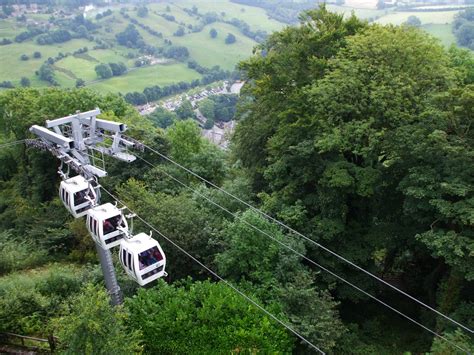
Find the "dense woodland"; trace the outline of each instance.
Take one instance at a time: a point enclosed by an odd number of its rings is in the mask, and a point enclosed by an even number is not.
[[[0,93],[0,127],[2,143],[29,138],[28,128],[45,120],[100,107],[104,118],[128,123],[129,134],[298,231],[472,329],[474,325],[474,130],[474,60],[471,53],[457,48],[446,50],[435,40],[415,27],[370,25],[354,17],[345,18],[322,9],[306,12],[299,27],[288,27],[271,35],[240,68],[246,80],[235,115],[238,123],[229,151],[223,151],[202,139],[196,121],[156,114],[154,121],[139,115],[120,95],[101,95],[86,89],[14,89]],[[156,234],[167,256],[169,277],[141,290],[116,267],[125,299],[124,306],[111,308],[104,287],[93,244],[82,220],[73,220],[57,198],[57,162],[50,154],[20,145],[0,148],[0,331],[41,336],[57,335],[62,353],[218,353],[241,352],[312,353],[311,348]],[[458,349],[384,307],[307,261],[314,261],[383,300],[465,350],[474,351],[473,336],[338,259],[268,219],[147,150],[139,155],[156,166],[152,168],[139,159],[130,165],[107,160],[108,177],[100,182],[157,229],[325,352],[342,354],[461,353]],[[136,231],[149,231],[148,227],[136,221]],[[208,200],[227,208],[228,214]]]

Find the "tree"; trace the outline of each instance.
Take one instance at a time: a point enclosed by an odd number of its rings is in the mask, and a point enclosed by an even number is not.
[[[403,279],[411,288],[410,293],[428,296],[436,293],[437,283],[425,268],[413,273],[414,265],[431,265],[430,270],[447,264],[469,281],[473,275],[464,265],[469,264],[472,238],[466,231],[466,200],[472,195],[467,192],[472,183],[466,163],[470,150],[464,124],[469,124],[470,88],[463,85],[452,93],[448,89],[459,84],[444,49],[432,39],[416,29],[406,26],[395,28],[365,25],[352,18],[346,19],[321,11],[307,13],[312,20],[310,26],[304,25],[272,35],[263,47],[268,50],[266,57],[255,56],[241,67],[252,84],[247,87],[249,100],[238,115],[244,118],[239,124],[234,135],[238,160],[246,166],[265,210],[282,219],[294,228],[344,255],[348,255],[361,266]],[[357,299],[361,296],[338,285],[334,294],[341,299]],[[316,251],[309,251],[308,255],[325,263],[326,257]],[[429,287],[419,287],[425,280]],[[403,53],[401,57],[389,53]],[[466,148],[459,148],[462,141]]]
[[[106,79],[112,77],[113,75],[113,73],[110,66],[107,64],[100,64],[95,67],[95,70],[98,77],[102,79]]]
[[[77,88],[84,87],[85,85],[85,81],[83,79],[79,78],[77,79],[76,80],[75,87]]]
[[[174,124],[178,119],[176,113],[167,110],[161,107],[158,107],[147,117],[157,126],[164,129]]]
[[[404,24],[415,27],[420,27],[421,25],[421,21],[417,16],[411,15],[413,16],[409,16],[407,20]]]
[[[232,44],[236,42],[236,37],[232,33],[228,33],[227,38],[226,36],[225,43],[228,44]]]
[[[184,100],[180,106],[175,110],[175,112],[180,119],[183,120],[190,118],[193,118],[195,114],[191,103],[189,100]]]
[[[144,18],[145,17],[148,15],[148,8],[146,6],[142,6],[137,9],[137,16]]]
[[[285,237],[276,225],[269,222],[252,211],[248,210],[233,222],[226,223],[221,237],[227,249],[215,257],[219,273],[228,279],[245,284],[247,288],[252,288],[253,292],[267,302],[275,301],[279,303],[290,321],[299,332],[325,350],[334,348],[339,337],[346,331],[335,310],[336,304],[328,293],[318,291],[314,285],[312,276],[301,263],[300,257],[279,243],[285,244],[290,248],[304,254],[304,247],[301,241]],[[271,236],[272,240],[255,229],[251,225]]]
[[[192,155],[200,152],[203,146],[198,125],[192,120],[186,120],[177,122],[167,130],[167,137],[169,140],[172,148],[170,153],[173,158],[182,163],[189,161]]]
[[[462,46],[467,47],[471,49],[474,49],[474,22],[472,23],[468,23],[461,25],[459,29],[455,32],[456,34],[458,44]]]
[[[234,352],[236,348],[240,352],[261,352],[265,353],[284,352],[291,352],[292,342],[286,330],[259,310],[253,306],[227,286],[221,283],[216,284],[208,281],[192,283],[188,281],[180,286],[170,286],[163,282],[159,283],[157,287],[148,290],[140,289],[136,297],[127,301],[127,306],[131,314],[131,327],[142,330],[145,341],[145,351],[152,353],[223,353]],[[157,342],[153,340],[154,334],[161,334],[161,340]],[[157,304],[161,307],[153,306]],[[147,322],[142,321],[147,318]]]
[[[29,87],[31,84],[30,79],[29,79],[26,77],[22,77],[20,83],[22,87]]]
[[[25,54],[22,54],[20,58],[22,61],[25,61],[29,60],[29,56]]]
[[[66,354],[76,354],[79,352],[84,352],[98,354],[109,354],[113,353],[122,354],[138,353],[141,349],[140,344],[141,337],[139,332],[136,327],[132,330],[126,329],[125,323],[129,315],[120,307],[114,307],[109,304],[109,297],[105,290],[100,286],[87,285],[83,292],[78,295],[74,299],[64,311],[65,315],[56,321],[57,334],[61,342],[62,352]]]
[[[174,32],[173,35],[179,37],[183,36],[185,35],[185,31],[184,27],[180,26],[177,31]]]
[[[35,51],[33,55],[34,58],[37,59],[41,58],[42,55],[41,54],[39,51]]]
[[[119,76],[127,72],[127,68],[125,64],[122,62],[118,62],[120,63],[110,63],[108,64],[112,72],[112,75],[115,76]]]
[[[40,68],[38,72],[39,76],[40,79],[51,83],[52,84],[54,84],[56,82],[54,76],[54,71],[51,65],[44,63]]]
[[[211,38],[216,38],[218,34],[216,29],[214,28],[212,28],[209,33]]]
[[[127,27],[124,31],[117,34],[116,36],[117,42],[121,45],[122,45],[135,48],[140,46],[143,41],[143,39],[138,31],[134,25],[131,24],[127,26]]]
[[[202,114],[202,115],[208,119],[214,120],[215,116],[215,106],[214,101],[213,101],[209,99],[205,99],[199,102],[199,110]]]

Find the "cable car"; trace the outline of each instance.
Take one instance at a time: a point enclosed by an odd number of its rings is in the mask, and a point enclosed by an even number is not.
[[[94,241],[100,245],[104,249],[110,249],[120,244],[120,242],[128,231],[128,224],[120,209],[110,203],[106,203],[92,208],[87,211],[87,217],[86,226]]]
[[[93,205],[97,199],[96,191],[92,188],[91,189],[89,183],[83,176],[80,175],[70,178],[61,182],[59,190],[60,198],[65,206],[75,218],[83,217]]]
[[[121,239],[119,257],[121,263],[127,274],[131,277],[141,286],[143,286],[159,278],[168,275],[165,271],[166,257],[159,243],[149,235],[141,233],[129,239]]]

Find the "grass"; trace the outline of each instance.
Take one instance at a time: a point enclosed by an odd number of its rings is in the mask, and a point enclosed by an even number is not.
[[[270,33],[283,28],[285,24],[269,18],[264,9],[256,7],[247,6],[230,2],[229,0],[180,0],[175,3],[182,7],[192,8],[194,4],[198,9],[199,13],[211,12],[213,11],[218,13],[225,12],[225,19],[229,20],[233,18],[237,18],[247,22],[252,29],[264,30]]]
[[[384,16],[391,13],[391,10],[386,9],[382,10],[362,8],[354,8],[346,6],[331,5],[327,5],[328,10],[343,14],[346,16],[350,16],[353,11],[356,16],[362,19],[366,19]]]
[[[249,57],[252,53],[252,49],[258,43],[243,35],[233,26],[221,23],[215,23],[204,27],[202,32],[189,34],[182,37],[176,37],[173,42],[187,47],[190,53],[190,57],[195,60],[201,65],[207,67],[211,67],[215,65],[219,65],[224,69],[232,70],[239,61]],[[228,45],[224,42],[228,33],[233,33],[237,40],[235,43]],[[210,28],[215,28],[219,35],[214,39],[210,38],[209,32]]]
[[[181,81],[189,82],[195,79],[198,79],[202,76],[195,71],[188,68],[186,64],[178,63],[179,64],[157,65],[137,69],[130,72],[125,75],[94,83],[87,86],[88,87],[96,90],[102,92],[126,93],[134,91],[142,92],[144,88],[156,85],[164,86]]]
[[[67,70],[73,74],[76,78],[80,78],[86,81],[96,80],[97,76],[95,70],[95,66],[98,64],[81,58],[77,58],[72,56],[70,56],[56,63],[55,66]]]
[[[36,79],[35,73],[48,57],[54,57],[60,52],[66,53],[71,52],[86,46],[91,46],[91,42],[81,39],[76,39],[60,44],[51,45],[45,46],[41,46],[32,41],[28,41],[21,43],[14,43],[6,46],[2,46],[0,52],[0,81],[7,80],[11,81],[15,84],[19,84],[21,77],[26,77],[31,80],[33,86],[40,85],[44,86],[46,84]],[[35,51],[39,51],[43,56],[38,59],[31,57]],[[27,54],[31,58],[25,62],[20,59],[21,54]]]
[[[383,25],[390,24],[399,25],[403,23],[407,20],[409,16],[414,16],[418,17],[423,25],[428,24],[448,24],[453,22],[454,17],[459,11],[445,11],[423,12],[394,12],[386,15],[376,20],[375,22]]]
[[[450,24],[428,24],[422,26],[423,29],[435,37],[439,39],[444,46],[448,47],[456,43],[456,39],[452,31],[452,25]]]
[[[6,20],[2,19],[1,21],[0,19],[0,39],[7,38],[13,40],[15,36],[22,32],[26,30],[26,29],[21,26],[17,25],[14,21],[10,20]]]

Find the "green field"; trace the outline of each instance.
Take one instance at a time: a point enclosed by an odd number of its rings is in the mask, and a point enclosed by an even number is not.
[[[284,27],[284,24],[268,17],[264,9],[260,8],[242,5],[230,2],[229,0],[177,0],[175,3],[180,6],[190,8],[194,5],[197,6],[199,13],[211,12],[213,11],[218,13],[225,12],[225,19],[229,20],[233,18],[237,18],[247,22],[252,29],[264,30],[270,33]]]
[[[32,80],[32,85],[41,84],[41,82],[35,80],[35,73],[48,57],[54,57],[60,52],[66,53],[71,52],[86,46],[91,46],[91,42],[81,39],[75,39],[65,43],[45,46],[38,45],[32,41],[28,41],[21,43],[14,43],[7,46],[0,47],[0,77],[0,81],[7,80],[11,81],[15,84],[19,83],[21,77],[26,77]],[[32,58],[34,51],[38,51],[42,54],[42,58],[36,59]],[[21,54],[26,54],[31,57],[29,60],[25,61],[20,60]]]
[[[428,24],[422,26],[423,29],[435,37],[439,39],[444,46],[448,47],[456,43],[456,39],[452,31],[452,25],[450,24]]]
[[[55,64],[55,66],[63,69],[72,73],[73,75],[72,79],[80,78],[86,81],[91,81],[97,79],[97,76],[95,71],[95,67],[98,63],[94,62],[81,58],[77,58],[73,56],[65,58]]]
[[[219,65],[224,69],[232,70],[239,61],[248,57],[252,54],[252,49],[258,43],[243,35],[233,26],[221,23],[214,23],[205,27],[202,32],[189,34],[182,37],[174,37],[173,42],[187,47],[190,53],[190,56],[200,64],[207,67],[211,67],[215,65]],[[224,41],[228,33],[233,33],[237,40],[234,44],[227,45]],[[218,33],[217,38],[212,39],[209,34],[210,28],[215,28]]]
[[[330,4],[331,5],[327,5],[328,10],[343,14],[345,15],[345,17],[351,16],[352,12],[358,17],[362,19],[373,19],[377,17],[385,16],[391,13],[392,11],[388,9],[379,10],[375,9],[361,8],[350,8],[352,7],[334,5]]]
[[[7,38],[13,40],[14,37],[25,30],[25,29],[11,21],[5,20],[0,20],[0,39]]]
[[[195,79],[199,79],[201,75],[195,71],[188,68],[186,64],[178,63],[179,64],[156,65],[137,69],[130,72],[125,75],[94,83],[86,86],[101,92],[120,92],[124,94],[133,91],[143,91],[144,88],[156,85],[164,86],[182,81],[189,82]]]
[[[448,24],[453,22],[454,16],[460,11],[456,10],[457,11],[445,11],[423,12],[394,12],[386,15],[376,20],[375,22],[383,25],[390,24],[399,25],[403,23],[407,20],[409,16],[415,16],[419,18],[422,24]]]

